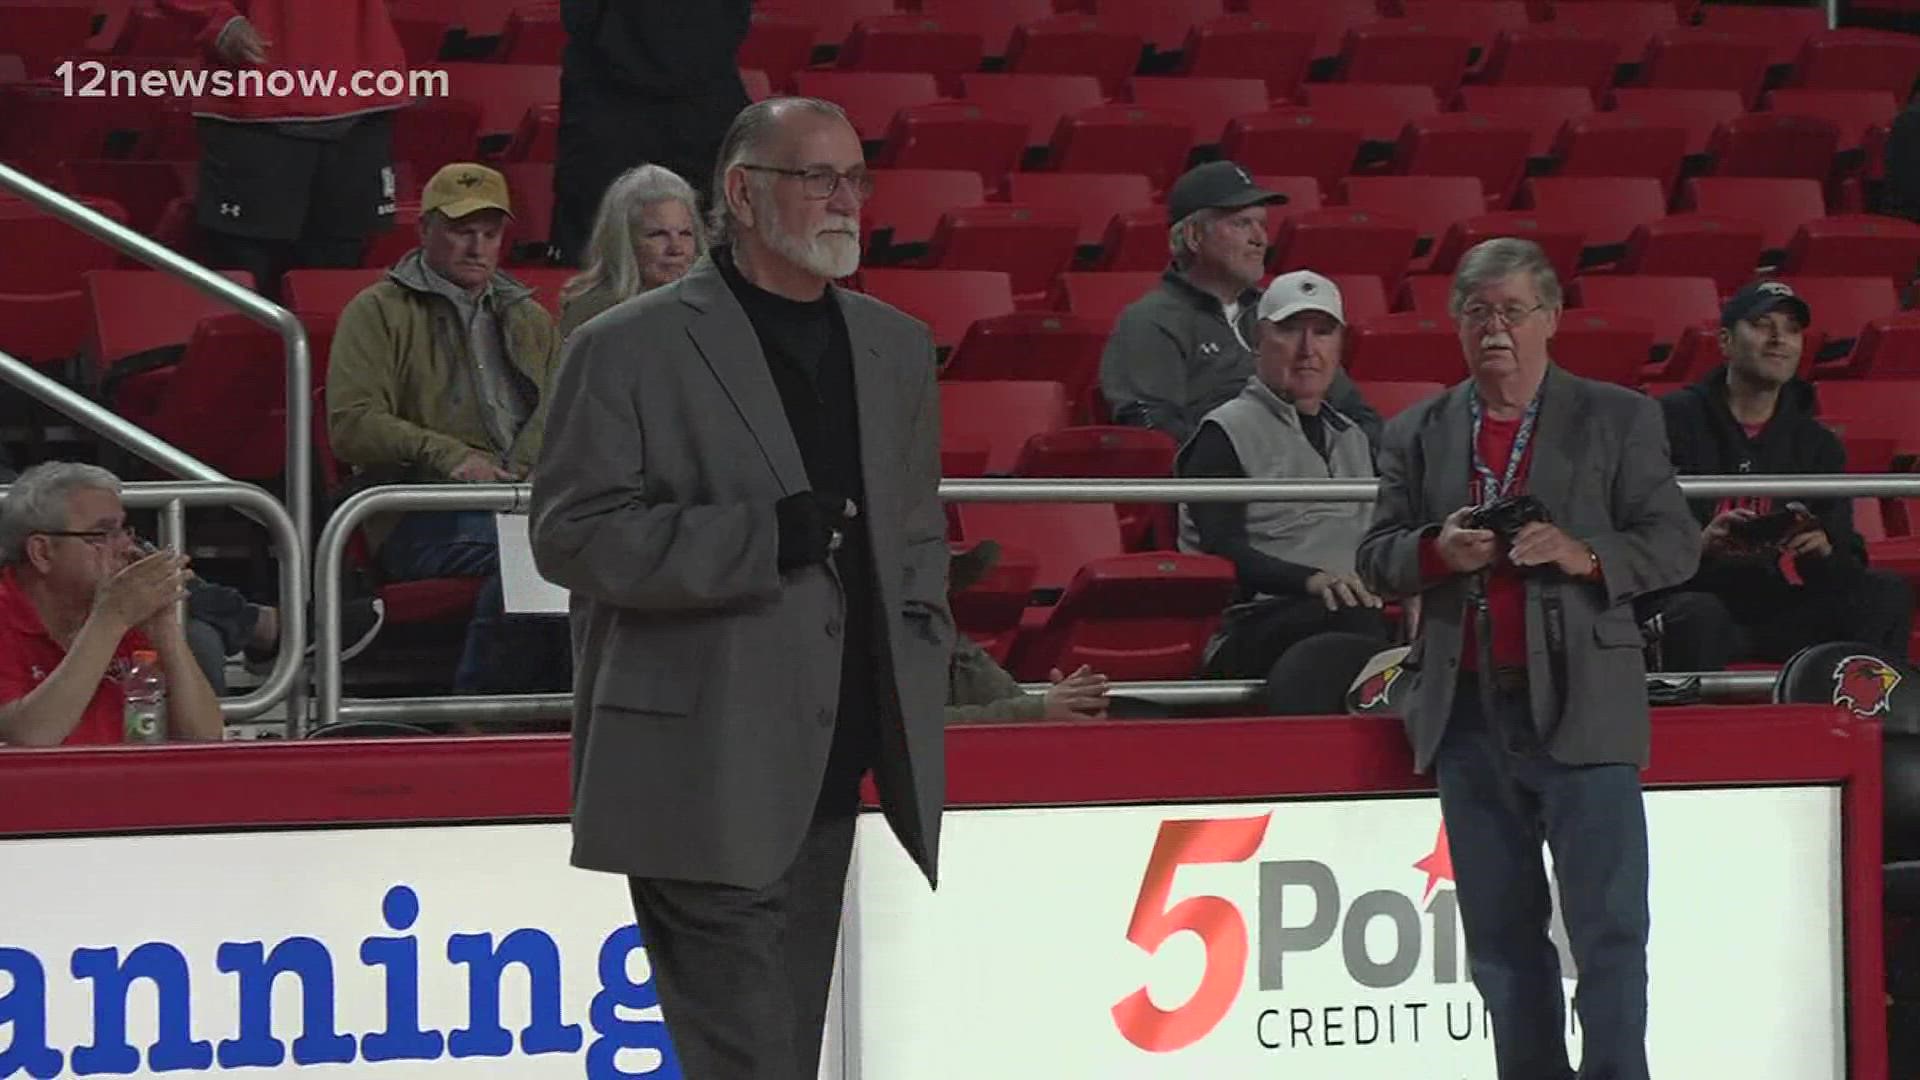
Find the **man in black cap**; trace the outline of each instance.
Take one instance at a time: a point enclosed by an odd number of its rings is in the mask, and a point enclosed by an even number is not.
[[[1285,196],[1258,187],[1244,168],[1225,159],[1197,166],[1178,180],[1168,194],[1171,264],[1157,287],[1121,312],[1102,356],[1100,385],[1115,423],[1160,429],[1184,444],[1207,412],[1240,394],[1254,370],[1258,294],[1267,252],[1267,207],[1284,203]],[[1370,443],[1377,444],[1381,421],[1342,371],[1329,390],[1328,401],[1367,432]]]
[[[1702,557],[1695,577],[1679,589],[1642,600],[1640,613],[1657,630],[1662,668],[1672,671],[1720,670],[1735,661],[1783,661],[1805,646],[1835,640],[1866,642],[1893,656],[1906,656],[1911,623],[1911,592],[1899,577],[1867,567],[1865,544],[1851,526],[1851,500],[1844,498],[1789,500],[1750,498],[1690,501],[1702,527]],[[1839,474],[1846,470],[1845,450],[1835,433],[1817,420],[1814,388],[1797,376],[1811,310],[1787,283],[1762,280],[1740,290],[1723,307],[1719,339],[1726,363],[1692,385],[1661,400],[1676,470],[1683,475]]]

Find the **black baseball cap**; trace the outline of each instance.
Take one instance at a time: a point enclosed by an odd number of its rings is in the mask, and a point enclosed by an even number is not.
[[[1811,308],[1788,284],[1778,281],[1760,281],[1749,284],[1738,291],[1724,304],[1721,314],[1721,324],[1723,328],[1754,319],[1777,310],[1787,310],[1796,316],[1803,327],[1811,323]]]
[[[1190,170],[1172,185],[1167,199],[1170,221],[1176,223],[1202,209],[1225,209],[1236,210],[1255,205],[1282,204],[1287,201],[1287,196],[1258,187],[1245,169],[1231,161],[1221,160],[1200,165]]]

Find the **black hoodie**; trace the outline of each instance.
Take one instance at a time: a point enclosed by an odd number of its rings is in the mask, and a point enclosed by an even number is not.
[[[691,99],[733,95],[745,99],[734,59],[750,27],[751,0],[561,0],[561,18],[570,40],[569,65],[586,60],[600,78],[656,99]]]
[[[1723,364],[1693,385],[1666,395],[1661,401],[1675,466],[1680,475],[1840,474],[1845,471],[1845,450],[1838,436],[1816,419],[1815,389],[1811,384],[1795,378],[1780,391],[1774,413],[1756,437],[1749,437],[1728,408],[1727,369]],[[1819,519],[1834,549],[1829,558],[1802,557],[1794,564],[1803,581],[1815,586],[1856,575],[1866,567],[1865,545],[1853,528],[1850,498],[1800,499]],[[1703,555],[1698,573],[1688,587],[1720,593],[1737,590],[1777,590],[1791,587],[1774,557]],[[1689,504],[1703,526],[1728,505],[1727,501],[1694,498]],[[1743,499],[1740,504],[1765,513],[1781,500]]]

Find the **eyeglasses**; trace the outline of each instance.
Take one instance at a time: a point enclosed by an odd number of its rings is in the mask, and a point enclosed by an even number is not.
[[[122,525],[116,528],[88,530],[36,530],[40,536],[80,539],[91,545],[98,547],[106,547],[122,541],[131,542],[137,538],[137,532],[131,527]]]
[[[875,185],[872,175],[864,169],[855,169],[843,174],[825,166],[802,169],[791,169],[744,163],[741,168],[751,171],[765,172],[801,180],[803,193],[810,199],[823,200],[831,198],[846,183],[863,203],[873,195]]]
[[[1488,326],[1496,319],[1509,328],[1516,327],[1547,306],[1544,302],[1529,307],[1516,304],[1511,304],[1496,308],[1483,305],[1471,305],[1461,309],[1460,316],[1464,323],[1478,327]]]

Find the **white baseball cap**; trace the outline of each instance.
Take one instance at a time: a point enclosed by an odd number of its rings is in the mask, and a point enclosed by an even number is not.
[[[1321,311],[1345,326],[1343,304],[1338,287],[1330,279],[1308,270],[1299,270],[1280,275],[1273,280],[1258,302],[1257,313],[1259,319],[1278,323],[1301,311]]]

